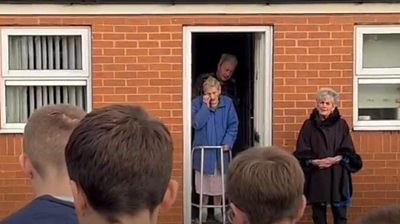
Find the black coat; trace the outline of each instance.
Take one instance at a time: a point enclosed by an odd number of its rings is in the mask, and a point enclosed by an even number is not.
[[[293,155],[299,160],[304,172],[306,180],[304,191],[308,203],[331,203],[344,201],[350,198],[352,193],[352,188],[351,173],[362,169],[362,162],[361,158],[355,151],[348,125],[345,120],[341,118],[339,111],[335,109],[330,117],[322,121],[317,110],[315,108],[309,118],[305,121],[300,131],[297,142],[297,147]],[[337,156],[342,154],[343,160],[339,163],[325,169],[321,169],[311,164],[311,160]]]

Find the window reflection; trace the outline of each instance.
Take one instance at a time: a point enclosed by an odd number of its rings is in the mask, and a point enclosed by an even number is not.
[[[363,34],[363,68],[396,68],[400,67],[400,34]]]
[[[358,120],[362,121],[369,120],[400,120],[400,84],[359,84],[358,105]]]

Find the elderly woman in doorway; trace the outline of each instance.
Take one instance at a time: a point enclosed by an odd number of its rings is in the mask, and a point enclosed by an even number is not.
[[[355,151],[348,124],[341,116],[337,107],[339,100],[339,94],[331,88],[323,88],[317,93],[316,100],[316,107],[311,114],[309,119],[305,121],[300,131],[297,142],[297,147],[294,154],[299,160],[305,174],[306,180],[304,191],[308,203],[312,205],[312,216],[315,224],[327,224],[326,208],[330,204],[335,224],[347,224],[347,209],[350,205],[352,196],[352,185],[351,174],[361,169],[362,165],[362,161],[360,156]]]
[[[192,126],[194,130],[194,135],[193,146],[222,146],[226,152],[231,149],[236,139],[238,130],[238,120],[234,105],[231,98],[221,95],[221,84],[216,78],[209,76],[203,84],[204,95],[193,99],[192,104]],[[213,197],[214,205],[221,205],[223,191],[221,181],[221,167],[220,149],[212,149],[210,150],[205,150],[204,156],[203,185],[203,204],[208,204],[210,195]],[[195,188],[197,193],[200,193],[201,161],[201,156],[200,149],[194,152],[193,161],[193,167],[195,170]],[[214,214],[216,221],[222,221],[222,210],[215,207]],[[206,221],[207,216],[207,208],[201,209],[202,220]],[[228,155],[224,155],[224,171],[226,171],[228,166]]]

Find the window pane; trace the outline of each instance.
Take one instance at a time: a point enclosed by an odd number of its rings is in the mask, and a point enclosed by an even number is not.
[[[70,104],[78,106],[82,108],[86,111],[87,109],[86,90],[86,86],[6,86],[6,123],[25,123],[32,112],[42,106],[52,104]]]
[[[358,120],[400,120],[400,84],[359,84],[358,89],[358,115],[359,113]]]
[[[55,70],[53,69],[62,70],[82,70],[82,41],[81,36],[19,36],[11,35],[9,38],[9,68],[12,70]]]
[[[400,34],[363,34],[363,68],[396,68],[400,67]]]

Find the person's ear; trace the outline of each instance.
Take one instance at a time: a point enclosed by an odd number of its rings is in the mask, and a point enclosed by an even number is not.
[[[297,222],[303,217],[306,206],[306,199],[304,195],[302,195],[302,199],[300,200],[302,200],[300,205],[299,208],[296,219],[295,218],[295,223]]]
[[[234,203],[230,203],[230,207],[231,209],[233,214],[231,215],[233,216],[232,219],[234,224],[248,224],[250,223],[248,218],[246,214],[237,207]]]
[[[19,163],[24,173],[31,179],[33,178],[33,166],[30,160],[25,153],[21,153],[19,157]]]
[[[83,217],[88,214],[90,208],[89,205],[87,198],[85,194],[81,188],[75,181],[71,180],[70,179],[70,183],[72,194],[74,199],[74,203],[76,212],[79,217]]]
[[[178,192],[178,185],[177,181],[171,179],[169,183],[162,202],[160,206],[162,212],[170,209],[174,203],[176,199]]]

